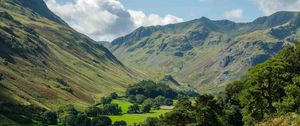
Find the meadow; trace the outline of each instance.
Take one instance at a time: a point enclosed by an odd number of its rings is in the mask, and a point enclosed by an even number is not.
[[[146,118],[151,117],[158,117],[163,114],[169,112],[173,110],[151,110],[151,112],[150,113],[134,114],[127,114],[128,107],[133,104],[129,102],[125,99],[116,99],[111,102],[117,104],[121,107],[123,114],[121,115],[113,116],[109,116],[113,122],[118,121],[122,121],[120,120],[126,121],[128,125],[136,124],[144,121]]]

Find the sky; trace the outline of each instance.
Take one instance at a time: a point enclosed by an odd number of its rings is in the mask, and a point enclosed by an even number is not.
[[[66,21],[71,27],[80,32],[87,35],[97,41],[111,41],[116,38],[128,34],[137,28],[143,26],[150,26],[172,24],[200,18],[204,16],[213,20],[220,20],[225,19],[237,22],[249,22],[259,17],[269,15],[279,11],[300,11],[300,0],[45,0],[46,3],[49,9]]]

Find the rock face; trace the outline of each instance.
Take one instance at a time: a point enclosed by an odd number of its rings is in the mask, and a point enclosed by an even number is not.
[[[138,79],[139,75],[126,67],[106,48],[86,36],[79,33],[72,29],[62,20],[51,12],[47,7],[43,0],[1,0],[0,3],[0,98],[0,102],[15,102],[25,104],[34,104],[41,107],[53,109],[62,105],[71,103],[82,107],[93,103],[102,96],[114,91],[119,92],[124,91],[127,84],[135,83]]]
[[[191,84],[201,92],[217,92],[223,89],[227,83],[238,78],[250,67],[266,60],[275,54],[287,43],[299,41],[300,37],[299,30],[300,14],[296,12],[279,12],[272,15],[260,18],[248,23],[236,23],[231,21],[225,20],[214,21],[204,17],[199,19],[181,23],[162,26],[141,27],[132,33],[113,41],[109,48],[120,60],[137,68],[144,68],[150,71],[173,75],[178,81]]]

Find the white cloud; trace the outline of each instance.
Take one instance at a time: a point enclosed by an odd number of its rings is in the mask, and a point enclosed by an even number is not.
[[[224,18],[227,19],[242,19],[243,17],[243,10],[241,9],[234,9],[232,10],[226,11],[224,14]]]
[[[162,25],[171,23],[175,23],[183,21],[182,19],[176,17],[171,15],[167,15],[163,17],[156,14],[152,14],[146,15],[143,11],[127,10],[119,0],[74,0],[74,2],[70,3],[61,4],[56,1],[58,0],[45,0],[50,10],[51,10],[59,16],[64,20],[72,27],[78,31],[87,35],[96,40],[106,40],[111,41],[111,40],[129,33],[138,27],[143,26],[158,25]]]
[[[300,11],[300,0],[253,0],[254,2],[258,4],[260,10],[263,11],[264,14],[269,15],[274,13],[278,11]]]
[[[142,11],[128,10],[128,12],[129,12],[136,27],[140,26],[144,26],[159,25],[164,25],[172,23],[182,22],[183,20],[183,19],[176,17],[172,15],[167,15],[164,17],[162,17],[156,14],[153,14],[147,15],[143,12]]]

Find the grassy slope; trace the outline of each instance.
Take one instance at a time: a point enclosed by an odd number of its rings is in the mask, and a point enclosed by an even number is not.
[[[0,63],[0,72],[4,75],[2,80],[0,80],[1,100],[10,101],[26,104],[35,104],[42,107],[52,109],[63,105],[73,103],[78,109],[93,103],[102,96],[114,91],[118,92],[122,94],[127,84],[135,83],[138,79],[138,75],[134,72],[122,65],[107,49],[85,36],[75,31],[65,24],[55,22],[43,16],[33,12],[31,8],[25,8],[18,3],[18,0],[1,0],[0,13],[4,12],[11,16],[13,19],[5,17],[0,17],[1,50]],[[67,84],[58,83],[57,79],[63,79]],[[25,29],[31,29],[35,34]],[[14,37],[14,42],[10,39]]]
[[[119,121],[123,120],[127,122],[127,124],[131,125],[137,123],[143,122],[146,118],[151,117],[158,117],[163,114],[167,112],[169,112],[172,110],[153,110],[149,113],[139,114],[126,114],[127,111],[129,106],[133,104],[124,99],[116,99],[118,100],[113,100],[112,103],[114,103],[118,104],[121,108],[123,112],[123,115],[119,116],[108,116],[111,118],[113,122],[118,121]]]
[[[158,117],[163,114],[172,111],[170,110],[153,110],[149,113],[141,114],[125,114],[121,116],[109,116],[112,120],[113,122],[118,121],[119,121],[123,120],[127,122],[127,124],[131,125],[136,123],[137,124],[142,122],[146,120],[147,118],[152,117]]]
[[[287,42],[287,38],[292,38],[299,39],[300,32],[296,30],[293,34],[285,38],[281,39],[275,37],[270,34],[273,24],[281,24],[274,19],[290,20],[284,17],[287,13],[278,13],[268,17],[267,16],[269,22],[261,23],[257,23],[258,21],[252,23],[238,24],[235,25],[236,28],[231,28],[230,25],[223,25],[225,21],[209,21],[203,18],[198,20],[171,25],[141,28],[122,38],[116,39],[110,47],[114,54],[125,64],[131,67],[142,70],[149,75],[149,77],[156,79],[165,74],[171,74],[180,82],[191,84],[201,92],[217,92],[225,87],[227,83],[237,79],[249,68],[257,63],[264,61],[264,56],[268,57],[272,56],[279,51],[283,44]],[[226,56],[233,57],[233,60],[225,67],[221,65]],[[181,47],[186,45],[193,45],[192,49],[185,51],[180,51]],[[210,33],[207,37],[196,34],[205,32],[207,29],[212,31]],[[214,26],[212,22],[223,22],[223,24],[219,26]],[[180,57],[173,55],[177,52],[182,52],[184,56]],[[190,33],[195,33],[198,37],[200,36],[200,40],[194,40],[193,34]],[[298,13],[288,13],[295,16]],[[165,49],[162,49],[163,45],[166,45]],[[263,57],[261,61],[259,57]],[[286,25],[284,22],[282,26]]]

